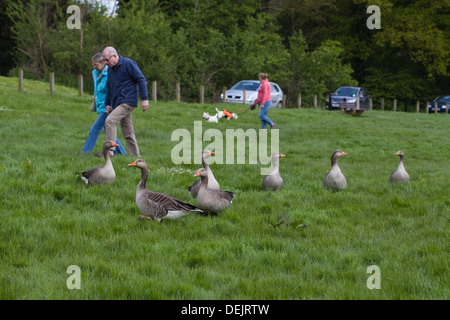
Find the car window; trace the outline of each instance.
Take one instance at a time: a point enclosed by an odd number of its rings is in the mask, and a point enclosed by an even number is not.
[[[357,88],[340,87],[336,92],[336,95],[341,96],[356,97],[358,90]]]
[[[271,85],[271,91],[274,92],[279,92],[279,88],[278,90],[277,86],[273,85]]]
[[[442,103],[450,102],[450,96],[442,96],[440,97],[439,98],[439,102],[444,102]]]
[[[233,90],[242,90],[253,91],[257,91],[260,85],[260,83],[256,82],[241,82],[230,88]]]

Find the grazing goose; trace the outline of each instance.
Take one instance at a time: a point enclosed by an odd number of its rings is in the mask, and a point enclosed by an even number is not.
[[[202,154],[202,164],[207,171],[208,173],[208,188],[213,189],[219,189],[219,184],[215,178],[211,170],[207,161],[207,160],[210,156],[215,154],[215,153],[208,150],[204,150]],[[193,197],[194,198],[196,198],[201,184],[201,178],[195,181],[188,189]]]
[[[114,180],[116,175],[110,158],[110,154],[109,149],[115,146],[119,145],[111,141],[106,141],[103,148],[103,152],[105,160],[105,164],[103,167],[99,167],[83,172],[82,173],[82,180],[87,184],[92,185],[96,185],[112,183]]]
[[[335,150],[331,158],[331,163],[332,169],[326,175],[323,182],[323,186],[327,189],[334,191],[343,191],[346,187],[346,178],[342,173],[338,165],[338,157],[348,154],[340,150]]]
[[[403,161],[404,157],[404,153],[402,150],[400,150],[394,154],[400,156],[400,161],[397,170],[393,171],[390,176],[389,178],[389,182],[394,183],[408,183],[409,181],[409,176],[404,167]]]
[[[128,166],[140,168],[141,170],[141,178],[136,191],[136,203],[143,215],[140,215],[141,218],[154,219],[159,222],[163,219],[180,219],[194,212],[201,212],[201,210],[194,206],[176,199],[170,196],[161,193],[149,191],[146,187],[146,182],[149,174],[148,167],[145,161],[141,159],[138,159],[132,163],[128,164]]]
[[[201,176],[201,183],[198,194],[197,199],[197,206],[205,212],[209,214],[212,213],[217,213],[225,209],[231,205],[234,197],[234,193],[227,191],[209,188],[208,173],[206,169],[202,168],[195,173],[194,177]]]
[[[262,185],[263,190],[278,190],[283,188],[284,182],[280,175],[279,170],[279,158],[281,157],[285,157],[285,155],[281,153],[277,152],[272,154],[272,161],[273,169],[271,173],[263,178]]]

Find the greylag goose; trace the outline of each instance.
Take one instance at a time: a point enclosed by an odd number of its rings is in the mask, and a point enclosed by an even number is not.
[[[271,173],[263,178],[262,185],[263,190],[278,190],[283,188],[284,182],[280,175],[279,170],[279,158],[281,157],[285,157],[285,155],[281,153],[277,152],[275,152],[272,156],[272,164],[273,168]]]
[[[110,141],[106,141],[103,148],[103,152],[105,161],[105,165],[103,167],[99,167],[83,172],[82,173],[82,180],[87,184],[92,185],[96,185],[112,183],[114,180],[116,175],[110,158],[110,154],[109,150],[113,147],[119,145],[114,142]]]
[[[331,163],[332,169],[326,175],[323,182],[323,186],[327,189],[334,191],[343,191],[346,187],[346,178],[342,173],[338,165],[338,158],[348,154],[340,150],[336,150],[332,155],[331,159]]]
[[[136,191],[136,204],[143,215],[140,215],[141,218],[154,219],[161,223],[161,219],[180,219],[194,212],[201,212],[201,210],[194,206],[176,199],[170,196],[161,193],[150,191],[146,188],[146,184],[149,172],[147,164],[143,159],[139,159],[127,165],[131,167],[136,167],[141,169],[141,178]]]
[[[206,169],[202,168],[195,173],[194,177],[200,176],[202,181],[201,182],[197,198],[197,206],[205,212],[209,214],[214,213],[215,214],[225,209],[231,205],[234,197],[234,193],[229,191],[225,191],[216,189],[209,189],[208,173]]]
[[[404,153],[402,150],[400,150],[394,154],[400,156],[400,161],[397,170],[393,171],[390,176],[389,178],[389,182],[394,183],[408,183],[409,181],[409,175],[406,171],[404,167],[403,161],[404,159]]]
[[[218,183],[213,174],[207,161],[207,160],[210,156],[215,154],[215,153],[208,150],[204,150],[202,154],[202,164],[207,171],[208,173],[208,188],[217,190],[220,188]],[[193,197],[194,198],[196,198],[201,184],[202,178],[198,178],[188,189],[189,191]]]

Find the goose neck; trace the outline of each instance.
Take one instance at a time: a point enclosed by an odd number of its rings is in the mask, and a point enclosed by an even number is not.
[[[146,189],[146,184],[148,177],[149,173],[148,168],[141,168],[141,179],[138,185],[138,189]]]

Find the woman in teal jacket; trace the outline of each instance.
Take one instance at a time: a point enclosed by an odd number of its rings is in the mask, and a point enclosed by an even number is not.
[[[91,128],[87,139],[82,149],[82,153],[90,153],[93,149],[100,133],[105,126],[105,121],[108,115],[106,112],[105,99],[108,91],[107,86],[108,69],[101,53],[96,53],[92,59],[92,64],[94,68],[92,72],[94,84],[94,94],[93,98],[98,116]],[[128,154],[117,137],[116,142],[119,146],[115,150],[115,154]],[[101,153],[97,153],[96,156],[104,156]]]

